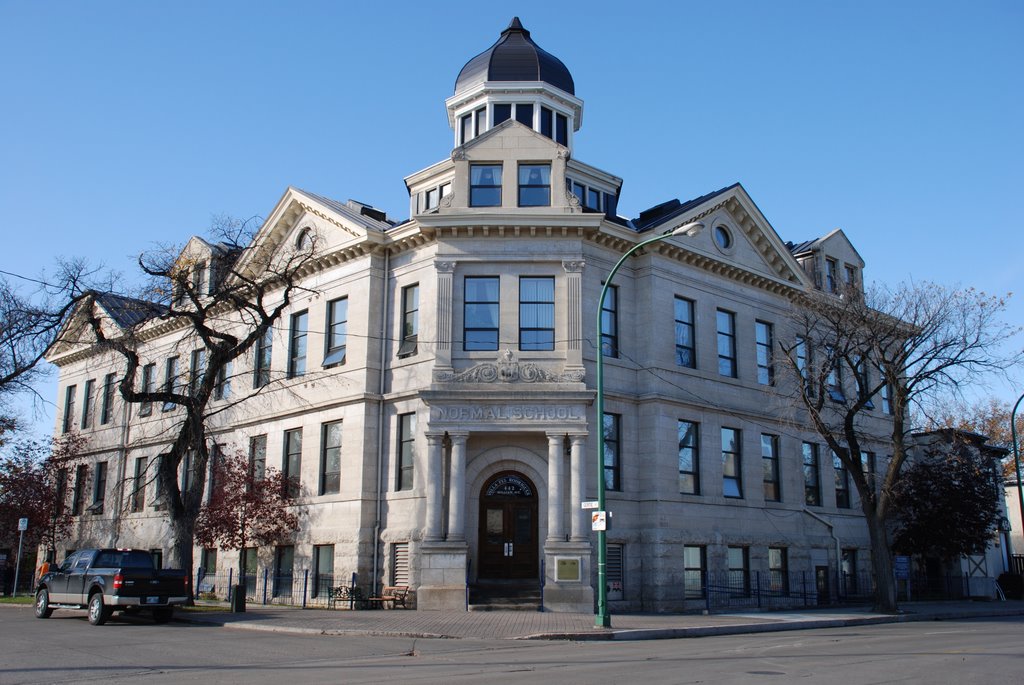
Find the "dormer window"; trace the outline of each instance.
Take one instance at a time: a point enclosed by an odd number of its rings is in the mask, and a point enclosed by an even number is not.
[[[496,207],[501,206],[502,166],[498,164],[473,164],[470,168],[470,207]]]
[[[518,203],[520,207],[541,206],[550,206],[551,202],[550,183],[550,164],[520,164],[519,169],[519,192]]]
[[[194,266],[192,277],[192,288],[196,295],[201,295],[208,294],[207,266],[205,262],[200,262]]]
[[[837,264],[836,260],[827,257],[826,262],[826,291],[830,293],[837,293]]]

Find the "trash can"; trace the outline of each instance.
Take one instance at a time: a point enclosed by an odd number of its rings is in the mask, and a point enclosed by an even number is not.
[[[246,610],[246,586],[243,584],[233,585],[231,592],[230,610],[233,612],[244,613]]]

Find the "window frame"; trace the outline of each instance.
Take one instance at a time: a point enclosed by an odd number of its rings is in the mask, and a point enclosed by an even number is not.
[[[255,480],[263,480],[266,474],[267,454],[267,434],[251,435],[249,441],[248,466],[250,476]]]
[[[790,592],[789,583],[788,547],[769,546],[767,555],[769,579],[769,587],[772,592],[784,597],[789,596]]]
[[[308,337],[309,315],[308,308],[294,313],[290,316],[289,333],[289,352],[287,374],[288,379],[304,376],[306,372],[308,356]]]
[[[610,491],[622,491],[621,472],[621,460],[620,453],[622,441],[621,436],[621,414],[609,412],[605,412],[602,421],[602,438],[604,442],[604,455],[603,472],[605,483],[605,490]]]
[[[774,355],[774,327],[772,323],[761,320],[755,320],[755,352],[757,367],[757,380],[760,385],[773,386],[775,382]]]
[[[418,282],[403,287],[401,291],[402,318],[401,325],[401,339],[397,355],[400,359],[416,355],[418,351],[419,307],[419,295],[420,287]]]
[[[71,516],[81,516],[84,510],[85,488],[88,477],[88,464],[77,464],[75,472],[75,483],[72,494],[72,507]]]
[[[727,562],[730,596],[738,598],[747,597],[751,595],[749,546],[731,545],[727,547],[726,563]],[[735,565],[737,560],[734,556],[734,552],[739,552],[739,565]],[[737,584],[733,582],[737,577],[741,581]]]
[[[850,509],[852,504],[851,500],[850,491],[849,470],[838,454],[833,452],[833,464],[835,480],[835,496],[837,509]]]
[[[171,355],[165,361],[164,393],[176,394],[180,387],[180,360],[179,355]],[[165,401],[162,406],[162,412],[168,412],[174,410],[178,405],[171,401]]]
[[[198,392],[206,372],[208,355],[206,349],[197,349],[192,351],[190,361],[189,385],[190,395],[195,396]]]
[[[108,469],[108,461],[100,461],[95,463],[94,468],[94,475],[92,485],[92,500],[89,509],[90,513],[98,514],[102,515],[106,497]]]
[[[72,384],[65,387],[65,395],[64,408],[62,422],[62,433],[69,433],[73,429],[77,388],[77,384]]]
[[[498,351],[500,343],[500,318],[501,314],[500,307],[501,285],[500,276],[465,276],[463,280],[463,351]],[[493,308],[494,327],[469,326],[469,308],[484,305]],[[471,281],[493,281],[495,288],[494,300],[469,300],[469,289],[468,285]],[[474,333],[493,332],[493,346],[488,342],[487,346],[482,346],[482,343],[473,343],[474,346],[470,346],[470,332]]]
[[[782,491],[780,471],[779,448],[780,439],[778,435],[761,433],[761,451],[763,471],[763,494],[766,502],[782,502]]]
[[[520,162],[517,169],[517,207],[550,207],[552,196],[551,190],[552,186],[551,179],[552,165],[548,163],[526,163]],[[542,179],[546,172],[547,183],[524,183],[523,175],[525,171],[528,175],[533,170],[537,170]],[[524,189],[528,200],[532,190],[539,190],[544,191],[544,201],[530,201],[524,202]]]
[[[132,490],[129,496],[129,508],[131,513],[138,513],[144,511],[145,505],[145,492],[147,485],[148,466],[149,462],[148,457],[136,457],[133,474],[133,485]]]
[[[469,191],[469,207],[501,207],[503,202],[503,194],[502,190],[503,178],[503,165],[499,163],[470,164]],[[474,171],[476,169],[482,170],[490,168],[492,176],[492,184],[473,183]],[[477,200],[476,191],[492,191],[497,188],[497,202]]]
[[[142,371],[142,376],[140,382],[140,392],[144,394],[147,393],[153,393],[155,389],[155,363],[143,364]],[[144,401],[140,403],[138,411],[138,416],[150,416],[152,413],[152,402],[148,401]]]
[[[729,499],[743,499],[742,456],[742,430],[735,428],[724,426],[720,427],[721,440],[721,449],[723,469],[723,496]],[[728,475],[731,459],[733,475]],[[735,494],[731,494],[730,484],[735,486]],[[732,443],[734,449],[727,449],[728,442]],[[727,432],[732,435],[731,440],[727,440]]]
[[[282,496],[287,499],[294,499],[301,495],[302,429],[301,427],[284,430],[282,438],[283,442],[282,451],[282,471],[283,489]]]
[[[324,338],[324,354],[322,366],[327,368],[346,364],[347,359],[347,327],[349,315],[349,300],[348,295],[330,300],[326,306],[326,330]]]
[[[718,308],[716,312],[716,333],[719,376],[734,378],[738,378],[738,369],[736,335],[736,316],[734,312]],[[727,323],[727,328],[723,329],[723,323]]]
[[[84,430],[92,427],[94,416],[94,392],[96,383],[96,379],[87,379],[83,386],[83,396],[80,428]]]
[[[806,506],[822,506],[819,445],[815,443],[804,441],[802,445],[802,468],[804,484],[804,501]],[[808,478],[813,474],[813,485]]]
[[[258,389],[264,387],[270,383],[271,370],[273,347],[273,338],[274,330],[273,326],[269,326],[261,337],[257,338],[254,348],[253,377],[253,388]]]
[[[696,311],[695,302],[691,299],[676,295],[674,299],[675,343],[675,353],[676,365],[684,368],[697,369],[696,343]],[[681,343],[681,331],[688,331],[690,344]],[[690,363],[685,363],[681,355],[681,350],[688,350]],[[683,305],[689,320],[680,319],[680,305]]]
[[[619,337],[618,306],[619,298],[617,285],[609,284],[606,291],[606,295],[602,303],[602,328],[601,351],[602,355],[609,358],[619,358]]]
[[[415,445],[417,416],[414,411],[397,415],[396,447],[395,492],[410,491],[414,488],[415,468]]]
[[[679,480],[678,486],[680,494],[701,495],[700,470],[700,423],[683,419],[677,419],[677,428],[678,458]],[[688,468],[684,468],[684,459],[689,462]],[[689,483],[688,487],[684,487],[684,483]],[[688,453],[688,459],[683,456]]]
[[[113,403],[113,396],[116,374],[112,373],[105,374],[101,397],[100,425],[106,425],[112,423]]]
[[[321,426],[321,448],[318,490],[320,496],[340,493],[341,451],[343,442],[342,435],[343,421],[324,422]],[[328,445],[328,439],[336,425],[338,440],[336,445]],[[328,470],[328,465],[333,460],[337,462],[337,470]]]
[[[706,597],[707,557],[707,549],[705,545],[683,545],[683,599],[700,599]],[[697,566],[692,565],[692,555],[697,554]],[[694,573],[697,577],[697,582],[693,584]]]

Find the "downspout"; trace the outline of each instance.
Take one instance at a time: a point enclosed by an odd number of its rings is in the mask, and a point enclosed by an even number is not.
[[[839,568],[842,560],[840,542],[834,531],[834,524],[814,512],[805,508],[801,511],[827,527],[835,545],[837,569]]]
[[[376,591],[380,569],[379,558],[383,484],[384,414],[385,375],[386,335],[388,322],[390,250],[385,248],[382,280],[383,284],[383,298],[380,331],[380,351],[378,415],[377,422],[375,516],[374,528],[372,584],[371,593]]]
[[[123,423],[121,434],[120,456],[117,479],[118,486],[117,491],[117,505],[114,514],[112,547],[119,547],[118,542],[121,531],[120,527],[123,509],[124,492],[127,458],[128,443],[130,434],[129,417],[129,402],[122,399],[122,419]]]

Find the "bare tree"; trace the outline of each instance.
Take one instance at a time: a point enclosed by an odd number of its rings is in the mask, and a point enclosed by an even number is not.
[[[976,433],[987,437],[989,444],[1010,450],[1011,454],[1002,462],[1003,476],[1008,479],[1016,478],[1014,461],[1012,456],[1013,444],[1013,432],[1011,428],[1012,402],[1002,401],[992,397],[970,403],[954,397],[944,399],[931,408],[923,424],[929,429],[938,428],[949,428]],[[1016,417],[1016,431],[1018,439],[1018,451],[1024,451],[1024,413],[1019,413]]]
[[[254,240],[259,221],[217,220],[210,241],[190,242],[183,250],[168,248],[141,255],[137,263],[148,282],[140,297],[125,297],[106,292],[89,292],[81,310],[92,338],[81,341],[111,352],[125,364],[118,386],[121,397],[133,405],[156,405],[174,409],[163,418],[174,423],[165,433],[169,443],[153,474],[166,507],[171,537],[170,563],[179,568],[192,569],[195,523],[202,504],[210,455],[207,426],[211,417],[241,402],[266,386],[260,382],[252,392],[233,394],[230,402],[210,405],[229,377],[232,363],[264,341],[299,291],[301,270],[314,258],[316,237],[311,235],[299,244],[281,247]],[[158,388],[146,386],[141,377],[144,360],[158,329],[177,335],[177,348],[194,354],[188,382],[173,382]],[[182,488],[176,474],[186,458],[191,474]],[[115,335],[103,321],[113,313],[121,322]]]
[[[779,392],[790,392],[794,405],[826,443],[853,480],[870,537],[877,609],[895,612],[897,605],[888,524],[894,491],[912,446],[910,415],[930,405],[937,397],[950,395],[990,374],[998,374],[1024,359],[1022,351],[1006,347],[1007,339],[1018,332],[1001,320],[1007,301],[969,289],[952,289],[933,284],[910,284],[891,289],[876,287],[863,294],[851,289],[838,296],[817,292],[804,295],[794,306],[791,337],[779,342],[792,382],[783,385]],[[876,445],[885,445],[892,455],[887,465],[874,478],[862,455]]]
[[[40,364],[47,350],[56,338],[68,316],[89,286],[87,282],[94,273],[89,271],[82,262],[62,262],[49,281],[38,279],[27,279],[39,286],[28,294],[16,288],[7,280],[0,278],[0,436],[15,430],[17,422],[9,403],[14,396],[27,394],[37,396],[35,383],[47,373],[47,368]]]

